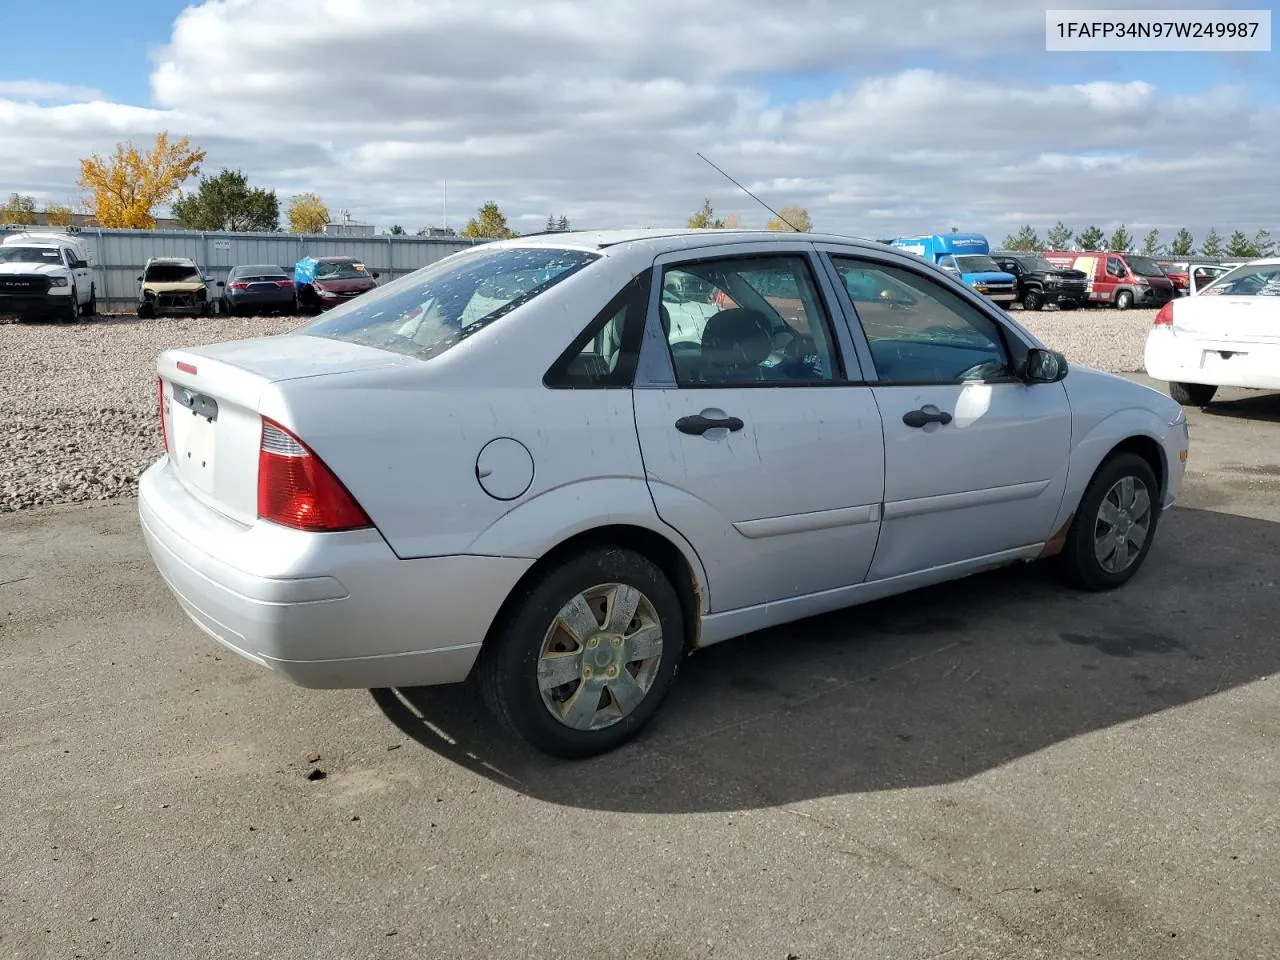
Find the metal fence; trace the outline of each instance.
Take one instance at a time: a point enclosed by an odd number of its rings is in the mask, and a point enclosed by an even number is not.
[[[88,247],[88,258],[93,269],[100,310],[130,310],[137,304],[138,277],[146,260],[153,257],[186,257],[194,260],[213,281],[225,281],[230,268],[237,265],[275,264],[292,273],[293,264],[304,257],[347,255],[360,259],[370,271],[378,272],[383,283],[481,242],[455,237],[427,237],[388,235],[365,237],[279,233],[250,233],[85,228],[71,231]],[[0,227],[0,237],[18,232],[49,233],[67,232],[61,227]]]

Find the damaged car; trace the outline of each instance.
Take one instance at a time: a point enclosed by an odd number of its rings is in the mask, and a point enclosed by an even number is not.
[[[354,257],[346,256],[307,257],[295,264],[294,277],[298,306],[307,313],[316,314],[348,301],[376,288],[379,273],[367,270],[366,265]]]
[[[195,262],[188,257],[148,258],[138,279],[139,284],[137,316],[141,318],[180,315],[203,316],[210,312],[209,284],[212,279],[205,276]],[[216,286],[222,287],[223,283],[219,281]]]

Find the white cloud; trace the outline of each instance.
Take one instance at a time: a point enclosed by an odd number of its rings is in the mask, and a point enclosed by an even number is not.
[[[34,102],[58,102],[101,100],[103,96],[99,91],[93,88],[36,80],[15,80],[11,81],[0,81],[0,98]]]
[[[708,196],[719,210],[761,225],[768,215],[696,157],[701,150],[772,205],[805,204],[819,228],[874,237],[960,225],[1001,237],[1022,222],[1147,226],[1272,228],[1271,161],[1280,145],[1280,110],[1255,105],[1237,87],[1171,95],[1146,82],[1047,83],[1033,79],[1043,59],[1043,5],[958,2],[886,5],[817,0],[781,5],[771,0],[648,0],[548,0],[541,4],[447,0],[211,0],[182,12],[151,73],[154,107],[111,104],[87,91],[27,81],[0,85],[0,164],[12,186],[62,198],[74,187],[78,157],[165,129],[191,137],[210,151],[205,168],[242,167],[254,181],[287,194],[310,188],[361,219],[413,228],[440,219],[442,183],[447,180],[452,223],[494,198],[515,222],[539,224],[548,213],[565,214],[578,226],[679,224]],[[995,80],[989,65],[1020,50],[1022,79]],[[776,79],[816,94],[770,97]],[[85,100],[49,107],[36,100]]]

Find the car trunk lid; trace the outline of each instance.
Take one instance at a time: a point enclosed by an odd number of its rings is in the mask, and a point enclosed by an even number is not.
[[[157,362],[171,465],[181,483],[198,501],[239,522],[249,525],[257,519],[258,463],[262,432],[260,402],[269,385],[287,380],[412,365],[418,361],[371,347],[297,334],[230,342],[203,347],[174,349],[162,353]]]
[[[1210,294],[1201,294],[1179,300],[1174,311],[1173,328],[1175,335],[1188,335],[1207,342],[1280,344],[1280,297],[1250,296],[1221,296]]]

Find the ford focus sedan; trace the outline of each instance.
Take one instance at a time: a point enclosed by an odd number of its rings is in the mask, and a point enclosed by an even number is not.
[[[484,245],[449,257],[342,305],[285,335],[164,352],[158,360],[158,397],[167,453],[140,478],[140,521],[155,564],[190,619],[220,644],[293,682],[310,687],[396,687],[475,681],[487,704],[508,728],[549,754],[582,758],[623,744],[655,716],[687,653],[753,631],[999,566],[1050,558],[1084,590],[1116,589],[1138,572],[1182,480],[1189,435],[1181,407],[1158,392],[1091,369],[1073,368],[996,306],[917,257],[882,245],[832,236],[715,231],[557,233]]]

